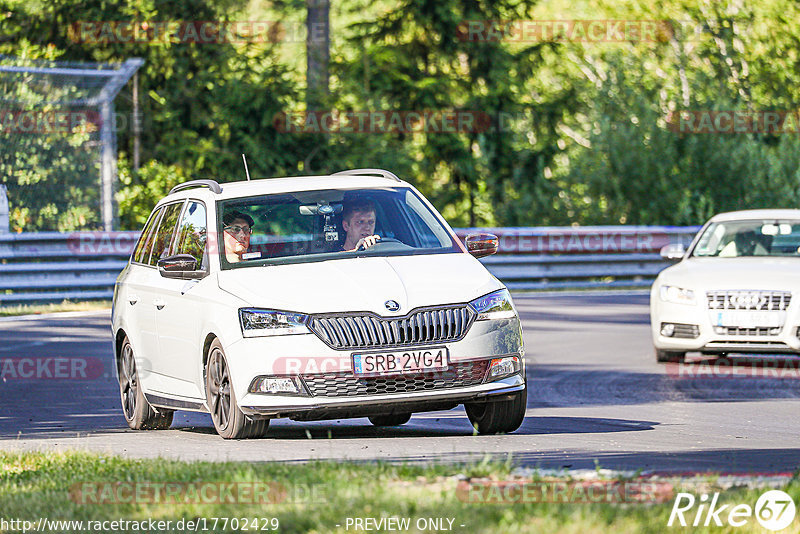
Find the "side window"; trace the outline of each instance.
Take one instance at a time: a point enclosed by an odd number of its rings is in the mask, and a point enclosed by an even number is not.
[[[147,256],[146,253],[149,253],[150,247],[152,240],[152,233],[157,222],[163,211],[163,207],[153,212],[147,222],[140,236],[135,248],[133,256],[133,261],[141,263],[147,260]]]
[[[198,268],[205,269],[204,255],[207,239],[206,210],[204,205],[197,201],[190,200],[184,213],[178,230],[176,252],[178,254],[190,254],[196,259]]]
[[[158,260],[169,256],[172,237],[184,202],[180,202],[166,206],[158,229],[155,233],[155,237],[151,254],[148,263],[149,265],[153,266],[157,265]]]
[[[419,240],[421,248],[428,248],[447,247],[452,246],[452,241],[442,226],[438,223],[433,215],[417,197],[409,190],[404,197],[409,210],[405,210],[409,217]]]

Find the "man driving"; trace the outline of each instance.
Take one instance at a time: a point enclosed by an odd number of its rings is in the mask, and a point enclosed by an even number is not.
[[[352,252],[358,250],[361,246],[365,249],[372,247],[380,240],[380,236],[375,234],[376,216],[376,212],[374,203],[368,200],[359,199],[345,204],[342,217],[342,227],[346,233],[346,237],[341,250]]]
[[[254,221],[249,215],[238,211],[229,211],[223,215],[223,234],[226,260],[230,263],[237,263],[243,260],[242,255],[248,252],[250,242],[250,238]]]

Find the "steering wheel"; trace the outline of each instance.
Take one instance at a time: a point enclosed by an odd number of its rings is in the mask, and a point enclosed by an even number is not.
[[[399,240],[394,238],[388,237],[382,237],[370,248],[374,248],[374,247],[379,245],[382,243],[393,243],[391,242],[399,243],[403,243]],[[367,250],[363,243],[355,250],[358,251],[363,250]]]

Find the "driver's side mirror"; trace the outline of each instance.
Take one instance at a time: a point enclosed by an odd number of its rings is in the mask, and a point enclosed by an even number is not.
[[[157,265],[160,275],[165,278],[186,279],[198,279],[204,276],[205,272],[201,270],[197,270],[197,262],[194,256],[187,254],[178,254],[158,260]]]
[[[672,243],[674,244],[667,245],[661,248],[660,253],[661,257],[666,260],[673,261],[681,260],[686,253],[686,249],[684,245],[680,243]]]
[[[486,233],[482,233],[478,234],[468,234],[465,239],[465,244],[468,252],[476,258],[480,258],[494,254],[498,251],[499,245],[499,241],[497,235]]]

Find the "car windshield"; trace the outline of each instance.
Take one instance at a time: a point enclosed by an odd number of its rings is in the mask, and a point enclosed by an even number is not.
[[[712,223],[705,229],[694,250],[693,256],[702,257],[742,257],[765,256],[789,256],[796,257],[800,256],[800,220],[743,220]]]
[[[218,229],[221,265],[225,269],[273,264],[296,263],[367,256],[388,256],[464,252],[448,230],[415,192],[402,186],[364,189],[326,189],[238,198],[218,202]],[[380,236],[374,242],[365,247],[363,241],[370,241],[369,236]]]

